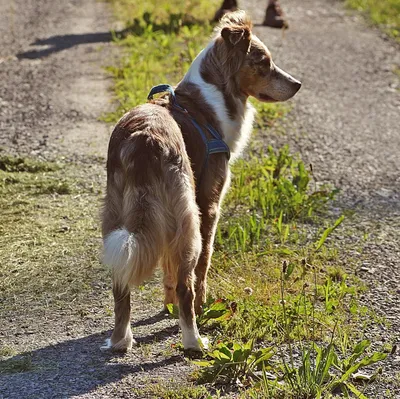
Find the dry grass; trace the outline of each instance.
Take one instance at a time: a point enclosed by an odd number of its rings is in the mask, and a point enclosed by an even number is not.
[[[0,170],[0,207],[2,215],[0,221],[0,257],[2,261],[0,267],[1,312],[17,311],[29,304],[30,312],[36,308],[64,306],[76,300],[86,292],[91,290],[99,284],[104,285],[107,272],[99,263],[100,236],[98,215],[100,206],[101,188],[104,183],[104,173],[98,166],[56,165],[34,160],[26,160],[25,166],[35,162],[35,170],[23,167],[21,162],[17,170],[9,171]],[[10,156],[8,164],[14,164],[15,159]]]

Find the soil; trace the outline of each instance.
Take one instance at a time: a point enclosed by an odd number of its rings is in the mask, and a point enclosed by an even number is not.
[[[94,1],[83,2],[74,0],[66,1],[4,1],[0,2],[0,145],[18,152],[53,158],[55,153],[61,156],[75,157],[79,155],[104,155],[107,147],[110,127],[97,121],[98,117],[110,108],[110,99],[107,89],[109,83],[102,70],[103,66],[110,64],[113,56],[110,45],[111,35],[110,11],[102,3]]]
[[[317,181],[330,183],[341,189],[336,212],[351,209],[357,211],[348,221],[354,231],[354,236],[343,236],[343,242],[359,242],[364,232],[370,235],[356,255],[357,273],[370,288],[362,300],[389,320],[390,326],[377,324],[367,335],[376,343],[399,343],[400,319],[400,201],[400,111],[399,78],[392,72],[400,63],[399,45],[368,25],[358,16],[345,10],[340,2],[324,0],[282,0],[282,6],[288,17],[290,28],[286,32],[256,25],[255,32],[269,47],[277,64],[304,83],[293,103],[293,110],[284,122],[286,135],[268,130],[264,141],[278,147],[286,142],[308,162],[312,163]],[[97,118],[112,107],[107,76],[102,68],[114,62],[116,52],[111,45],[111,9],[98,1],[58,0],[0,1],[0,144],[6,151],[81,162],[105,157],[110,128]],[[122,357],[98,349],[110,334],[113,323],[112,314],[104,315],[104,308],[111,305],[110,296],[91,298],[91,316],[83,319],[72,312],[57,315],[45,313],[28,324],[33,315],[29,313],[1,321],[0,342],[32,357],[36,366],[29,372],[0,375],[0,398],[144,398],[143,388],[159,381],[186,379],[190,368],[184,357],[171,350],[170,345],[180,341],[177,324],[158,313],[162,300],[153,300],[154,295],[138,292],[132,302],[134,336],[141,346]],[[400,397],[400,389],[395,380],[400,370],[400,355],[394,353],[385,367],[383,380],[370,393],[371,398]],[[246,0],[239,4],[252,14],[255,23],[262,22],[266,1]]]

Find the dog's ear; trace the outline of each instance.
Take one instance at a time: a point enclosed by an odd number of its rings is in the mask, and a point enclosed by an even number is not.
[[[225,42],[230,47],[234,47],[243,51],[247,52],[249,48],[250,44],[250,39],[251,33],[249,28],[245,27],[224,27],[221,31],[221,35]]]

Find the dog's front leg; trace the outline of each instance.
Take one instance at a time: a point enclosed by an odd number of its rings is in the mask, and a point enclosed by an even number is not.
[[[195,270],[196,278],[195,291],[196,295],[195,300],[195,311],[198,316],[202,311],[202,305],[206,302],[207,288],[207,274],[211,263],[211,259],[213,251],[214,239],[217,225],[219,218],[219,205],[216,203],[206,211],[202,213],[201,226],[201,232],[203,244],[201,254]]]

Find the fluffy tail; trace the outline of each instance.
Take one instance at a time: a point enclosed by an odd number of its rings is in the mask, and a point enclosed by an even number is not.
[[[112,267],[113,275],[113,282],[123,287],[139,285],[146,279],[150,277],[158,261],[153,258],[152,253],[144,241],[139,239],[134,233],[130,233],[127,229],[123,228],[110,232],[104,239],[103,263]]]

